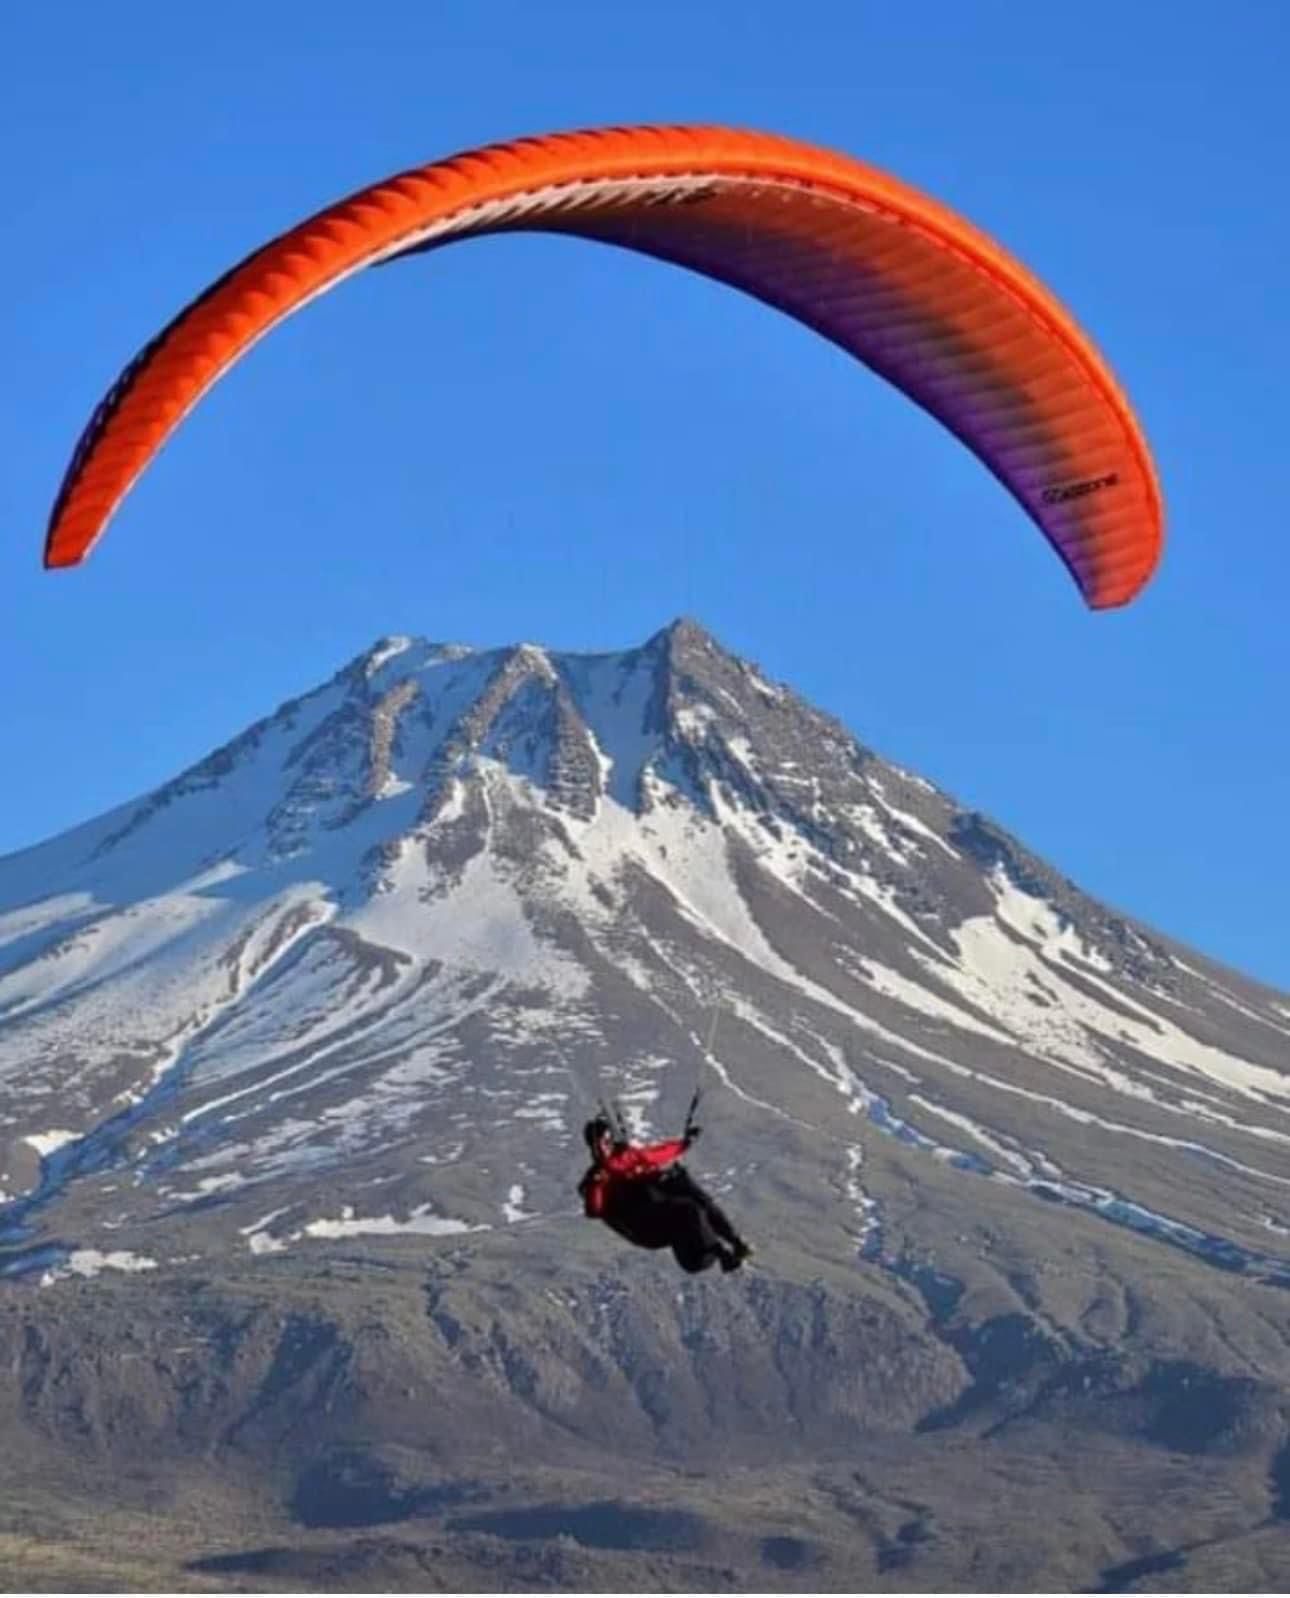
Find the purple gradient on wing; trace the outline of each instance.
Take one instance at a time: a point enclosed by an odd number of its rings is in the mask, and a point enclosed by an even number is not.
[[[972,293],[990,295],[997,309],[991,324],[972,333],[892,281],[877,249],[874,266],[858,258],[857,231],[892,229],[856,208],[834,207],[839,219],[836,242],[799,233],[786,213],[783,227],[768,227],[762,214],[755,225],[696,206],[663,206],[543,219],[543,229],[574,233],[653,255],[721,280],[793,316],[850,353],[934,415],[983,461],[1041,528],[1087,598],[1096,589],[1101,563],[1087,499],[1044,505],[1041,496],[1044,486],[1081,475],[1081,466],[1068,443],[992,346],[1011,323],[1020,323],[1027,337],[1034,331],[1024,305],[1003,299],[970,263],[956,262],[962,282]],[[927,241],[928,281],[945,278],[945,247]],[[1107,456],[1119,456],[1123,441],[1108,439]],[[1054,366],[1068,359],[1054,343]],[[908,247],[908,229],[899,229],[899,246]]]

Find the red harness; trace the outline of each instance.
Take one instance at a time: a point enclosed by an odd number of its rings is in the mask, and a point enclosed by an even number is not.
[[[580,1183],[585,1216],[602,1220],[617,1185],[639,1180],[671,1165],[687,1151],[684,1139],[673,1139],[650,1146],[627,1146],[614,1149],[607,1158],[592,1165]]]

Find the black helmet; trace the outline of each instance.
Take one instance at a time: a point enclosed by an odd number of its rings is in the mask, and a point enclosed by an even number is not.
[[[594,1151],[600,1139],[606,1135],[613,1136],[613,1128],[607,1117],[603,1115],[598,1115],[584,1124],[583,1135],[588,1148]]]

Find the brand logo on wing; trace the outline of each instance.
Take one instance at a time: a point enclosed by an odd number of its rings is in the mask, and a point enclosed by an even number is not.
[[[1118,472],[1110,472],[1100,476],[1064,484],[1051,486],[1043,490],[1041,496],[1042,502],[1046,504],[1055,504],[1079,498],[1117,484],[1119,480]]]

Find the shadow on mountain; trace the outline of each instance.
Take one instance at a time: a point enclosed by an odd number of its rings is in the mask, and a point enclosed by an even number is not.
[[[959,1424],[975,1413],[1003,1402],[1010,1411],[1019,1412],[1034,1402],[1060,1365],[1061,1355],[1054,1343],[1027,1316],[1018,1313],[995,1317],[981,1325],[940,1331],[942,1338],[954,1348],[972,1376],[972,1382],[953,1403],[936,1410],[919,1421],[915,1429],[921,1432],[945,1429]]]
[[[512,1540],[529,1542],[568,1537],[589,1548],[618,1551],[691,1552],[700,1548],[705,1540],[705,1528],[700,1516],[681,1510],[636,1509],[611,1501],[597,1501],[579,1506],[545,1505],[523,1509],[485,1512],[453,1519],[446,1528],[451,1531],[480,1532]]]
[[[913,1562],[919,1546],[932,1540],[933,1534],[927,1522],[922,1517],[908,1521],[899,1527],[894,1540],[889,1540],[879,1547],[877,1558],[878,1569],[881,1574],[908,1567]]]
[[[278,1547],[206,1556],[189,1561],[184,1568],[192,1572],[215,1575],[259,1575],[283,1577],[313,1574],[305,1568],[316,1563],[316,1557],[301,1551]]]
[[[818,1556],[809,1543],[797,1537],[781,1535],[767,1537],[762,1540],[759,1551],[763,1564],[773,1569],[788,1572],[800,1571],[817,1562]]]
[[[183,1569],[194,1574],[228,1578],[260,1578],[287,1585],[290,1590],[339,1592],[351,1590],[384,1590],[424,1590],[426,1573],[434,1570],[445,1551],[440,1545],[425,1547],[382,1540],[360,1540],[340,1548],[318,1549],[272,1547],[206,1556],[189,1561]],[[239,1583],[229,1590],[251,1590]]]
[[[1290,1442],[1287,1442],[1273,1458],[1270,1475],[1270,1484],[1272,1500],[1271,1513],[1273,1519],[1290,1522]]]
[[[1180,1570],[1186,1565],[1187,1557],[1180,1549],[1145,1556],[1101,1571],[1101,1585],[1091,1591],[1099,1593],[1115,1593],[1131,1591],[1134,1583],[1144,1577]]]
[[[1238,1434],[1248,1414],[1260,1408],[1258,1383],[1246,1378],[1229,1378],[1187,1361],[1155,1362],[1137,1391],[1146,1412],[1143,1434],[1148,1441],[1175,1452],[1200,1453],[1221,1445]]]

